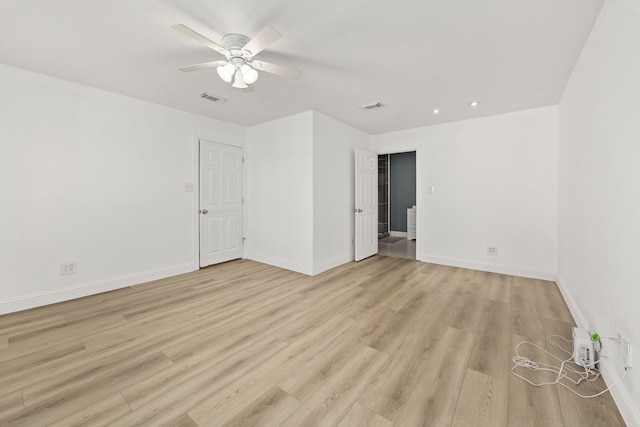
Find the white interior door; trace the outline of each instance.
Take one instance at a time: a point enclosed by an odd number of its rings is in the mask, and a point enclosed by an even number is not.
[[[355,156],[355,260],[358,261],[378,253],[377,225],[378,221],[377,202],[378,204],[377,184],[378,178],[377,155],[363,150],[355,149]]]
[[[242,222],[243,214],[242,203],[242,148],[201,140],[200,146],[200,266],[202,267],[242,257]]]

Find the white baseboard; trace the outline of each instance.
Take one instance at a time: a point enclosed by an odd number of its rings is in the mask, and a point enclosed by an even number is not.
[[[639,410],[631,399],[624,387],[614,386],[610,389],[610,393],[628,427],[640,427],[640,415]],[[561,293],[578,327],[588,330],[590,325],[581,309],[573,297],[565,283],[559,275],[556,276],[556,282]],[[603,359],[599,364],[600,370],[607,386],[617,382],[620,375],[616,374],[612,360],[608,359]]]
[[[311,276],[313,275],[313,267],[299,264],[290,262],[290,261],[272,257],[267,255],[261,254],[249,253],[244,255],[246,259],[247,259],[277,267]]]
[[[422,254],[416,257],[419,261],[450,266],[477,270],[524,277],[550,281],[555,281],[556,277],[556,272],[536,270],[525,268],[501,265],[492,264],[469,260],[443,257]]]
[[[313,275],[316,275],[328,270],[350,262],[354,260],[353,255],[346,255],[348,256],[339,257],[319,265],[313,265]]]
[[[352,254],[336,258],[319,265],[309,267],[293,263],[289,261],[276,258],[267,255],[250,253],[245,254],[245,258],[255,261],[285,269],[301,273],[306,275],[313,276],[349,262],[353,261],[353,256]]]
[[[399,237],[403,237],[406,238],[407,236],[407,232],[397,231],[390,231],[389,234],[391,236]]]
[[[197,270],[198,266],[191,263],[188,264],[126,276],[83,284],[72,287],[18,297],[0,302],[0,314],[6,314],[66,301],[97,294],[138,284],[186,273]]]
[[[578,326],[582,328],[589,329],[589,323],[578,305],[572,295],[559,275],[556,275],[556,282],[561,293],[572,315]]]

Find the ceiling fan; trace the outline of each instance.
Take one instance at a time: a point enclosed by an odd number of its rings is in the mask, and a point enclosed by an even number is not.
[[[217,44],[181,23],[170,27],[175,31],[204,45],[225,56],[226,60],[220,60],[187,66],[178,68],[184,72],[188,72],[212,68],[216,68],[219,76],[226,82],[231,83],[234,88],[246,89],[258,79],[258,71],[262,71],[292,79],[299,79],[302,73],[298,70],[259,60],[253,59],[256,55],[280,38],[281,34],[272,27],[267,25],[254,37],[250,39],[246,36],[238,34],[227,34],[222,39],[222,45]]]

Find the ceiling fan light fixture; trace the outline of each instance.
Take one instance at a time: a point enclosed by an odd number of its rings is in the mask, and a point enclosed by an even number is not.
[[[217,72],[221,79],[228,83],[232,81],[235,71],[235,69],[234,65],[229,62],[224,65],[220,66],[217,67]]]
[[[246,64],[245,64],[240,67],[240,71],[242,72],[243,81],[247,84],[252,84],[256,81],[258,77],[258,73],[255,69],[250,66]]]
[[[212,41],[185,25],[179,24],[170,27],[175,31],[211,49],[224,56],[226,60],[212,61],[178,68],[180,70],[186,72],[215,68],[221,79],[227,83],[231,83],[234,88],[253,90],[252,84],[258,79],[260,71],[295,80],[300,78],[301,71],[275,64],[258,60],[254,61],[255,56],[280,38],[281,34],[271,26],[267,25],[252,38],[239,34],[226,34],[222,39],[222,45]]]
[[[235,74],[234,83],[233,81],[232,87],[236,88],[243,89],[248,87],[246,83],[243,78],[242,74],[240,70],[237,70]]]

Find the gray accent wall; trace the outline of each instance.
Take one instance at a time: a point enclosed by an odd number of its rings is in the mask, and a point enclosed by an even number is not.
[[[416,152],[409,152],[405,153],[390,154],[389,175],[390,209],[390,231],[407,232],[407,209],[416,204]]]

